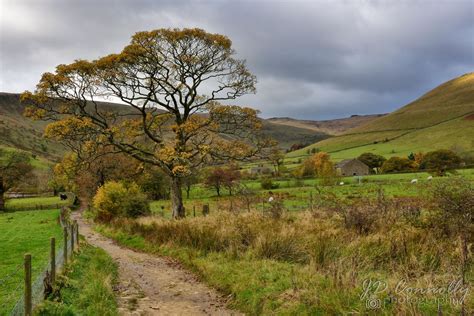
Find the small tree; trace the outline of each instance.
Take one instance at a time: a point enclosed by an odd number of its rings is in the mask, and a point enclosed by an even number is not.
[[[183,179],[183,183],[186,193],[186,198],[188,198],[188,200],[190,196],[190,192],[193,185],[198,183],[199,181],[199,175],[197,174],[192,174],[184,178]]]
[[[231,165],[226,167],[216,167],[211,169],[207,174],[205,178],[205,182],[206,187],[215,189],[217,196],[220,196],[222,187],[227,188],[229,195],[232,195],[233,188],[237,186],[240,180],[240,173],[234,165]]]
[[[163,172],[159,169],[151,166],[146,168],[144,172],[137,182],[143,192],[147,194],[149,198],[154,200],[165,199],[169,198],[169,177]]]
[[[5,201],[4,194],[11,189],[12,189],[24,182],[30,181],[34,177],[32,165],[30,163],[30,156],[26,153],[14,151],[7,151],[0,148],[0,211],[5,210]]]
[[[144,193],[139,188],[137,184],[133,183],[128,183],[111,181],[106,183],[101,187],[99,188],[93,200],[95,219],[106,222],[111,220],[116,217],[129,217],[134,218],[150,214],[149,202]]]
[[[368,152],[369,153],[364,153],[360,155],[357,159],[359,160],[368,166],[372,173],[374,170],[376,170],[381,167],[386,160],[386,158],[380,155]]]
[[[420,169],[427,170],[432,170],[436,174],[440,176],[445,175],[447,171],[455,169],[459,167],[462,161],[460,157],[457,154],[450,150],[445,150],[441,149],[443,150],[438,150],[426,153],[423,158],[420,165]]]
[[[283,164],[285,155],[284,154],[277,146],[273,146],[270,150],[269,155],[268,153],[268,158],[272,164],[274,168],[274,171],[275,175],[279,176],[281,172],[281,167]]]
[[[383,163],[381,170],[384,173],[392,173],[397,172],[412,171],[416,169],[414,162],[408,159],[409,158],[395,157],[391,157]]]

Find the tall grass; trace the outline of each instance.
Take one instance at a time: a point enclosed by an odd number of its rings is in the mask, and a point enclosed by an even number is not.
[[[364,313],[371,311],[360,298],[364,280],[371,278],[385,280],[393,289],[399,280],[405,280],[412,286],[424,287],[435,286],[445,286],[461,277],[460,254],[458,241],[453,235],[446,235],[435,227],[432,209],[437,206],[419,199],[389,199],[381,195],[377,199],[353,201],[349,203],[338,200],[320,204],[314,212],[287,213],[278,219],[258,212],[216,212],[210,216],[172,221],[151,217],[134,220],[120,219],[111,224],[113,228],[106,231],[109,235],[130,246],[177,257],[197,271],[212,284],[234,296],[234,305],[250,314],[271,313],[308,313],[341,314],[353,312]],[[417,314],[436,313],[439,306],[433,299],[421,304],[389,304],[379,313],[394,314],[413,313]],[[459,307],[446,302],[441,302],[441,310],[448,313],[459,312]],[[474,265],[469,261],[467,269],[467,282],[472,285],[474,280]],[[468,311],[474,311],[474,298],[467,296],[465,307]],[[384,293],[384,298],[390,302],[390,293]]]
[[[109,255],[101,249],[93,247],[87,244],[83,244],[79,254],[76,256],[64,275],[59,276],[56,290],[48,300],[47,300],[35,310],[35,315],[99,315],[110,316],[118,314],[117,304],[113,290],[113,286],[118,275],[117,266]]]

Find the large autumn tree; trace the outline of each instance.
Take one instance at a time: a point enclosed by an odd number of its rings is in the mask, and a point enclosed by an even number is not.
[[[47,136],[58,139],[78,152],[95,152],[97,147],[109,147],[111,151],[125,153],[146,164],[158,166],[170,177],[173,214],[175,218],[184,217],[185,213],[182,200],[182,179],[204,165],[234,160],[245,160],[260,153],[268,142],[262,139],[257,132],[261,124],[254,109],[224,105],[219,102],[231,100],[255,91],[256,78],[246,68],[245,61],[236,59],[231,40],[222,35],[208,33],[200,29],[160,29],[136,33],[121,53],[109,55],[94,61],[78,60],[70,65],[59,65],[54,73],[44,73],[34,93],[24,92],[22,100],[30,104],[26,112],[31,117],[54,120],[46,130]],[[128,111],[113,111],[99,102],[104,99],[120,101],[128,106]]]

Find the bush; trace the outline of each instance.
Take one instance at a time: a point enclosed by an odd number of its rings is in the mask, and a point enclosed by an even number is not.
[[[109,221],[113,218],[118,217],[130,217],[134,218],[150,214],[149,202],[146,196],[135,183],[128,183],[112,181],[106,183],[101,187],[99,188],[93,200],[93,204],[95,209],[95,219],[102,221]]]
[[[280,186],[279,185],[273,182],[271,178],[265,178],[261,180],[261,188],[265,190],[276,189]]]
[[[452,151],[448,150],[438,150],[430,152],[425,154],[421,161],[420,169],[433,170],[436,175],[445,175],[446,171],[454,169],[459,167],[461,163],[461,158],[457,154]]]
[[[375,154],[368,152],[369,153],[364,153],[360,155],[357,159],[366,164],[369,168],[372,173],[374,172],[374,168],[380,168],[386,160],[386,158],[380,155]]]
[[[395,157],[391,157],[391,158],[385,161],[382,166],[381,169],[383,173],[390,173],[397,172],[412,171],[415,169],[415,165],[413,161],[412,161],[407,158]]]

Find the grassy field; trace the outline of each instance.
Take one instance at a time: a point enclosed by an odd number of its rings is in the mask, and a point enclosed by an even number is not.
[[[32,262],[33,280],[46,266],[49,259],[50,237],[55,237],[57,241],[57,248],[60,249],[61,245],[62,231],[61,227],[58,223],[59,210],[44,210],[40,211],[30,211],[10,213],[0,213],[0,280],[4,280],[0,287],[0,315],[3,315],[10,311],[14,304],[22,294],[23,284],[23,258],[25,253],[32,253]]]
[[[118,315],[117,305],[113,290],[113,286],[116,281],[118,274],[117,266],[109,255],[101,249],[82,243],[80,252],[75,256],[73,262],[68,267],[66,278],[61,278],[58,286],[61,286],[60,295],[55,296],[38,307],[36,311],[36,315],[100,315],[107,316]]]
[[[39,209],[54,208],[58,208],[62,206],[67,206],[71,204],[71,196],[66,200],[62,200],[56,196],[50,197],[42,197],[20,198],[8,199],[6,204],[6,208],[11,210],[22,209]]]
[[[174,221],[153,217],[138,219],[118,220],[110,225],[97,227],[100,232],[131,248],[176,258],[198,274],[211,285],[233,298],[231,306],[251,315],[339,315],[352,314],[375,315],[432,315],[438,313],[438,302],[444,315],[459,314],[460,305],[452,304],[446,299],[455,297],[412,294],[413,303],[403,303],[404,294],[387,291],[377,296],[384,308],[373,310],[368,303],[368,298],[361,298],[366,280],[382,280],[393,290],[403,280],[413,287],[423,288],[447,286],[451,281],[459,279],[460,260],[456,238],[448,238],[433,225],[438,222],[434,210],[437,206],[435,200],[396,200],[380,194],[376,199],[361,200],[352,207],[339,199],[335,207],[319,206],[315,211],[288,212],[276,217],[253,210],[249,212],[228,212],[222,209],[207,216]],[[474,312],[474,297],[467,294],[465,304],[467,314]],[[474,263],[467,265],[466,279],[469,285],[474,281]]]
[[[273,181],[278,188],[270,190],[261,189],[260,180],[246,180],[241,183],[254,193],[248,198],[248,201],[239,196],[230,196],[226,190],[222,190],[221,197],[217,197],[216,192],[201,185],[194,185],[191,190],[189,199],[184,199],[185,208],[188,216],[194,216],[193,208],[197,217],[202,215],[202,208],[204,204],[209,204],[211,212],[216,210],[247,209],[249,205],[252,210],[261,210],[269,207],[267,201],[270,191],[279,199],[283,201],[285,207],[290,211],[308,210],[311,206],[311,201],[316,204],[321,195],[329,194],[348,199],[356,199],[364,196],[373,197],[382,189],[388,197],[413,197],[422,195],[433,182],[444,181],[450,177],[435,177],[432,181],[427,180],[429,173],[422,172],[414,173],[388,174],[371,175],[363,177],[344,177],[337,181],[345,185],[321,186],[319,179],[311,178],[298,180],[293,178]],[[153,214],[167,218],[171,218],[171,202],[167,200],[158,200],[150,203]],[[474,169],[463,169],[456,171],[459,175],[474,182]],[[418,179],[418,184],[411,184],[411,179]]]

